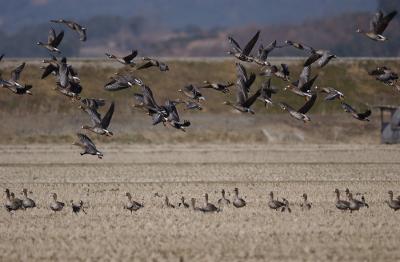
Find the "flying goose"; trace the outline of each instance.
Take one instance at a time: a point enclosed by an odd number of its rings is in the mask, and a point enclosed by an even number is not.
[[[279,90],[275,87],[271,86],[271,78],[268,79],[268,80],[262,83],[261,91],[260,95],[257,99],[263,102],[264,102],[266,108],[268,104],[271,105],[273,104],[272,99],[272,94],[276,94],[278,91]]]
[[[199,111],[203,110],[203,108],[200,104],[193,101],[181,101],[186,105],[184,109],[185,110],[201,110]]]
[[[285,43],[287,46],[291,46],[297,49],[302,50],[309,52],[312,52],[314,49],[313,48],[302,43],[296,42],[297,41],[286,40]]]
[[[182,92],[185,96],[189,98],[197,101],[204,100],[205,100],[204,96],[201,93],[199,89],[200,88],[195,87],[195,86],[191,84],[189,85],[185,85],[183,89],[179,89],[178,92]]]
[[[138,67],[137,66],[137,70],[145,69],[147,68],[154,67],[158,67],[159,70],[163,72],[168,71],[169,71],[169,69],[168,65],[164,63],[154,59],[152,59],[148,57],[144,57],[141,59],[145,62],[143,64]]]
[[[239,192],[238,188],[235,188],[234,190],[234,194],[235,192],[234,198],[232,202],[233,206],[237,208],[245,207],[246,205],[246,201],[243,199],[239,197]]]
[[[400,200],[394,200],[393,197],[393,191],[389,190],[391,191],[388,191],[389,196],[389,200],[386,200],[385,203],[387,203],[389,207],[395,211],[399,210],[400,208]]]
[[[303,200],[302,204],[301,202],[300,205],[301,209],[304,210],[310,210],[312,206],[312,203],[308,201],[308,197],[306,193],[305,192],[302,196]]]
[[[316,75],[312,78],[310,78],[311,74],[311,66],[308,66],[304,67],[300,75],[298,80],[288,85],[284,88],[284,90],[288,90],[295,94],[299,96],[305,97],[306,100],[309,100],[312,96],[312,88],[314,84],[314,83],[318,77],[318,75]]]
[[[137,79],[134,77],[130,75],[117,75],[113,77],[112,77],[110,81],[109,82],[105,84],[104,89],[108,91],[117,91],[128,88],[133,87],[135,84]]]
[[[235,84],[231,82],[225,83],[227,84],[219,83],[211,83],[207,81],[204,81],[204,85],[199,88],[210,88],[223,93],[227,93],[230,92],[229,87],[233,86]]]
[[[125,205],[124,208],[127,209],[132,213],[133,211],[137,211],[142,208],[144,207],[144,205],[133,200],[131,195],[128,191],[126,194],[128,201]]]
[[[106,53],[105,54],[109,59],[113,59],[119,62],[124,65],[134,66],[136,64],[133,61],[135,57],[136,57],[138,53],[137,50],[132,50],[130,54],[126,56],[122,57],[118,57],[112,54]]]
[[[80,133],[77,133],[77,138],[78,136],[79,141],[76,141],[72,144],[80,147],[85,150],[79,154],[83,155],[88,154],[93,155],[97,155],[100,160],[103,156],[103,154],[99,151],[97,149],[95,145],[89,137],[84,134]]]
[[[326,101],[331,101],[336,99],[340,100],[344,100],[344,94],[341,92],[331,87],[325,87],[320,90],[321,93],[325,93],[327,94],[324,99]]]
[[[110,124],[110,122],[114,112],[114,102],[112,102],[109,109],[103,118],[100,121],[100,115],[97,111],[96,109],[86,107],[86,108],[82,109],[89,114],[94,125],[92,126],[83,125],[82,128],[93,132],[100,135],[112,136],[113,132],[109,131],[108,128]]]
[[[64,31],[61,31],[57,36],[55,31],[52,27],[49,32],[48,37],[47,43],[45,43],[38,41],[36,44],[45,48],[51,52],[57,53],[61,53],[61,51],[57,48],[61,42],[64,36]]]
[[[171,204],[169,201],[169,200],[168,196],[165,196],[164,203],[164,207],[169,208],[175,208],[175,205]]]
[[[189,127],[191,125],[190,121],[186,120],[181,121],[175,104],[176,102],[169,100],[167,100],[164,107],[168,115],[166,118],[167,123],[171,126],[175,128],[185,132],[187,127]],[[161,117],[165,117],[162,114],[164,113],[162,112],[160,113],[159,113]]]
[[[385,66],[381,66],[383,67],[378,67],[375,69],[368,72],[369,75],[374,76],[375,76],[375,79],[385,84],[385,85],[394,86],[397,82],[398,78],[399,78],[397,73],[394,72],[389,68]]]
[[[191,206],[185,202],[185,199],[183,195],[181,198],[181,201],[178,205],[179,207],[188,208]]]
[[[290,106],[286,103],[282,103],[284,102],[279,103],[280,107],[284,110],[288,111],[290,115],[291,116],[296,119],[299,120],[301,120],[306,123],[307,122],[311,121],[310,117],[305,114],[311,109],[314,104],[316,100],[317,96],[316,94],[313,94],[309,101],[306,102],[300,109],[296,111],[293,107]]]
[[[57,19],[59,20],[49,20],[54,23],[64,24],[68,27],[74,31],[78,33],[81,41],[86,41],[87,37],[86,32],[86,28],[73,21],[66,20],[62,19]]]
[[[388,14],[385,17],[382,11],[378,11],[374,16],[370,22],[370,27],[369,31],[365,31],[361,29],[357,29],[356,33],[360,33],[373,40],[382,42],[388,40],[388,38],[382,35],[392,19],[396,16],[397,12],[398,11],[393,11]]]
[[[33,208],[36,207],[35,201],[30,198],[28,198],[27,194],[27,190],[25,187],[22,192],[23,193],[22,204],[23,208],[25,209],[29,208]]]
[[[260,74],[265,76],[270,77],[273,75],[278,78],[283,80],[284,81],[289,81],[290,79],[290,73],[288,65],[283,63],[279,66],[281,66],[281,69],[277,68],[279,67],[275,65],[269,66],[271,67],[266,67],[265,71]]]
[[[231,46],[231,50],[227,52],[230,55],[232,55],[238,59],[245,62],[251,62],[253,61],[253,57],[249,56],[254,46],[258,40],[261,31],[257,31],[256,33],[250,40],[243,49],[240,46],[230,35],[228,38],[228,40]]]
[[[200,211],[207,213],[212,212],[217,212],[221,211],[214,205],[215,204],[209,203],[208,199],[208,195],[207,193],[204,195],[205,199],[204,207],[200,208]]]
[[[276,210],[280,209],[281,208],[282,210],[285,205],[286,204],[282,202],[274,199],[274,195],[272,191],[271,191],[269,195],[270,197],[270,201],[269,199],[268,204],[269,208]]]
[[[340,198],[340,193],[338,189],[334,189],[336,190],[334,191],[336,195],[336,201],[335,205],[337,209],[344,211],[349,209],[350,203],[348,201],[342,200]]]
[[[222,196],[221,199],[218,200],[218,205],[220,209],[225,206],[229,206],[231,202],[230,201],[230,200],[225,197],[225,191],[223,188],[221,192]]]
[[[366,202],[365,198],[362,194],[361,199],[361,201],[357,199],[353,198],[353,201],[357,203],[360,207],[361,209],[361,207],[365,207],[369,208],[369,206]],[[347,198],[348,196],[349,202],[350,200],[350,196],[349,198],[350,191],[347,187],[345,191]]]
[[[23,70],[25,66],[25,62],[24,62],[16,68],[11,72],[11,78],[8,80],[4,80],[0,78],[0,86],[6,88],[16,94],[21,95],[27,94],[32,96],[32,92],[30,90],[32,87],[32,85],[21,85],[18,81]]]
[[[65,205],[63,202],[61,202],[57,201],[57,194],[55,193],[53,193],[51,194],[52,200],[50,204],[50,209],[54,211],[55,212],[61,211]]]
[[[269,44],[265,47],[261,44],[260,45],[258,51],[258,55],[254,58],[254,62],[259,65],[264,66],[271,66],[271,64],[267,61],[268,57],[269,54],[276,48],[280,48],[283,46],[277,46],[277,41],[275,40]]]
[[[79,83],[80,81],[78,74],[73,68],[71,65],[67,64],[67,60],[66,57],[63,57],[60,62],[55,56],[53,56],[49,59],[44,59],[42,62],[48,65],[46,66],[41,68],[44,69],[44,70],[42,74],[41,79],[45,79],[48,75],[52,74],[56,76],[58,78],[60,77],[59,72],[60,66],[62,69],[63,77],[64,77],[62,81],[66,81],[63,83],[64,87],[67,83],[66,84],[67,79],[76,83]]]
[[[333,58],[337,58],[337,56],[333,54],[328,50],[314,50],[314,48],[311,52],[311,54],[306,61],[305,60],[304,66],[308,66],[312,64],[317,61],[319,68],[321,68],[328,64]]]
[[[79,215],[77,214],[82,211],[85,214],[87,214],[85,210],[84,211],[83,202],[81,199],[79,202],[79,204],[74,204],[73,200],[70,201],[71,205],[72,211],[75,215]]]
[[[348,104],[344,102],[341,102],[341,105],[344,111],[351,114],[355,119],[362,121],[371,121],[367,118],[371,115],[371,110],[369,109],[362,113],[358,113],[353,107]]]

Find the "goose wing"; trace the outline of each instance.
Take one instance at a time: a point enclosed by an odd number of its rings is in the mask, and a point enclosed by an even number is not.
[[[305,67],[309,66],[322,57],[322,55],[316,52],[312,52],[312,53],[305,62],[304,65]]]
[[[126,55],[128,56],[123,57],[123,60],[127,63],[131,62],[136,56],[137,56],[138,52],[137,50],[134,50],[130,53],[132,54]]]
[[[313,94],[309,101],[308,101],[297,111],[300,113],[305,114],[311,109],[314,104],[316,100],[317,96],[316,94]]]
[[[252,96],[247,99],[243,105],[245,107],[249,108],[257,99],[260,96],[261,92],[261,88],[259,88]]]
[[[91,148],[96,149],[96,147],[92,140],[86,135],[81,133],[77,133],[77,136],[80,142],[80,143],[89,148]]]
[[[240,46],[235,40],[234,38],[229,36],[228,39],[229,42],[232,48],[237,52],[242,53],[242,50]]]
[[[299,79],[296,86],[300,89],[304,86],[304,84],[308,82],[310,80],[311,72],[311,66],[305,66],[302,71],[299,77]]]
[[[61,42],[64,36],[64,31],[61,31],[54,39],[51,43],[48,43],[52,46],[56,48]]]
[[[44,69],[44,72],[42,74],[41,79],[44,79],[45,78],[53,72],[58,70],[59,69],[55,66],[51,64],[47,65]]]
[[[374,24],[374,33],[378,34],[382,34],[385,30],[392,19],[396,16],[397,12],[398,11],[393,11],[388,14],[385,16],[384,17],[381,11],[377,13],[378,14],[374,17],[376,18],[376,22]]]
[[[250,54],[254,46],[258,40],[260,33],[260,31],[257,31],[255,35],[251,38],[249,42],[248,42],[243,50],[243,54],[247,56]]]
[[[317,75],[315,76],[303,85],[300,89],[302,92],[306,92],[310,91],[314,83],[318,77],[320,75]]]
[[[11,72],[11,79],[15,82],[19,80],[20,76],[20,75],[22,72],[25,66],[25,62],[24,62],[16,68]]]
[[[236,96],[237,104],[242,105],[246,102],[247,98],[247,93],[243,84],[242,84],[240,80],[236,85],[237,93],[236,91]]]
[[[372,112],[370,111],[372,110],[367,109],[369,110],[364,111],[366,112],[360,113],[357,114],[359,118],[364,119],[370,116]]]
[[[154,66],[153,61],[148,61],[144,63],[138,67],[137,66],[137,70],[145,69],[153,66],[153,64]]]
[[[109,109],[106,114],[101,121],[100,126],[101,124],[102,128],[107,129],[109,125],[114,112],[115,103],[113,102],[112,102]]]
[[[341,105],[344,111],[348,113],[354,114],[358,114],[358,112],[350,105],[344,102],[341,102]]]
[[[52,28],[49,30],[47,43],[51,45],[56,38],[56,33],[54,29]]]

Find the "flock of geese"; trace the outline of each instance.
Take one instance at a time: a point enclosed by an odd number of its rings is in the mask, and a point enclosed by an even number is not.
[[[276,40],[266,46],[260,45],[257,55],[251,55],[252,51],[260,36],[259,30],[242,49],[239,43],[232,37],[228,37],[231,49],[228,53],[240,61],[255,64],[261,67],[259,75],[266,78],[261,86],[251,94],[251,88],[256,78],[256,73],[248,72],[241,62],[236,63],[237,78],[235,83],[231,82],[221,83],[205,81],[202,85],[188,85],[177,91],[184,95],[185,99],[166,100],[164,104],[157,103],[152,90],[140,79],[134,76],[136,70],[156,68],[161,72],[169,72],[169,66],[165,63],[149,57],[144,57],[140,60],[136,59],[139,51],[135,50],[126,56],[120,57],[110,53],[106,53],[106,57],[124,65],[129,68],[128,72],[123,74],[117,73],[111,77],[111,81],[105,84],[104,89],[113,92],[137,86],[140,91],[134,93],[135,102],[134,107],[142,110],[151,117],[153,125],[161,124],[184,131],[192,124],[189,120],[181,120],[177,109],[178,105],[184,105],[186,110],[201,110],[205,98],[202,94],[202,89],[211,89],[224,94],[230,92],[230,88],[234,86],[236,90],[236,101],[225,101],[224,104],[243,113],[256,113],[251,107],[256,101],[260,101],[266,105],[276,104],[288,113],[295,119],[306,122],[312,121],[307,114],[317,99],[317,92],[326,93],[325,101],[339,100],[344,111],[350,114],[356,119],[362,121],[369,121],[370,109],[362,112],[358,111],[352,106],[344,101],[345,96],[342,92],[332,87],[319,88],[314,84],[319,74],[312,76],[310,67],[322,68],[337,56],[328,50],[316,49],[299,42],[287,40],[282,45],[278,45]],[[112,102],[103,117],[98,110],[106,104],[106,100],[97,98],[84,98],[80,95],[83,90],[78,73],[67,61],[66,57],[55,57],[61,53],[59,46],[65,36],[62,29],[58,34],[52,27],[45,42],[37,42],[37,45],[44,48],[50,52],[51,57],[44,60],[42,79],[52,75],[56,78],[55,90],[79,104],[79,108],[89,115],[92,125],[84,125],[80,128],[98,135],[113,136],[113,132],[109,129],[116,103]],[[268,61],[269,55],[275,48],[293,47],[308,53],[308,57],[304,63],[304,68],[296,81],[291,82],[289,66],[285,64],[273,65]],[[360,29],[356,31],[375,41],[383,42],[389,39],[385,36],[381,35],[398,12],[394,11],[386,15],[380,11],[375,14],[370,23],[370,31]],[[273,77],[288,83],[285,89],[305,99],[304,105],[297,109],[284,102],[274,102],[272,97],[279,90],[271,84]],[[18,95],[32,95],[32,85],[20,83],[19,78],[26,64],[23,63],[12,71],[10,80],[0,77],[0,86],[9,90]],[[400,91],[400,87],[397,83],[398,75],[385,65],[370,70],[369,75],[373,76],[379,81]],[[73,144],[82,148],[81,155],[88,154],[102,158],[103,154],[96,146],[88,135],[80,132],[77,136],[77,140]],[[50,22],[64,25],[78,34],[81,41],[87,41],[86,28],[73,21],[58,19]]]
[[[232,201],[228,199],[223,188],[221,192],[221,197],[217,202],[217,206],[210,202],[207,192],[204,196],[204,203],[202,207],[196,206],[196,198],[191,198],[190,204],[185,201],[185,197],[181,196],[180,202],[176,205],[172,204],[166,195],[163,202],[163,208],[190,208],[194,211],[199,211],[204,213],[221,212],[226,207],[232,206],[236,208],[241,208],[246,207],[247,203],[243,198],[239,196],[239,189],[235,187]],[[4,206],[7,211],[12,213],[18,210],[25,210],[37,207],[35,201],[28,197],[28,193],[27,189],[22,189],[22,198],[20,199],[15,196],[15,194],[8,189],[5,190],[6,198]],[[345,191],[347,200],[341,199],[339,190],[335,189],[336,198],[335,205],[338,210],[351,212],[357,211],[363,208],[370,208],[362,194],[360,199],[353,198],[353,193],[347,188]],[[269,208],[278,211],[291,213],[291,206],[288,200],[283,197],[281,201],[274,197],[274,194],[271,190],[267,204]],[[127,202],[125,202],[123,208],[131,212],[134,212],[144,208],[144,202],[140,203],[132,199],[132,194],[128,192],[124,195],[127,197]],[[51,201],[48,207],[55,212],[59,212],[63,210],[65,206],[64,202],[58,201],[56,193],[51,193]],[[385,202],[390,208],[396,211],[400,209],[400,194],[395,200],[393,197],[393,191],[388,191],[389,197]],[[80,200],[77,205],[73,200],[70,201],[72,213],[77,214],[81,212],[86,213],[84,202]],[[310,210],[314,205],[309,201],[306,192],[301,196],[302,200],[298,206],[304,211]],[[154,197],[161,197],[158,193],[154,193]]]

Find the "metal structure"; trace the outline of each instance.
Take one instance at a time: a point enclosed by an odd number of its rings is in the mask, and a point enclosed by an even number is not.
[[[400,143],[400,107],[398,106],[383,105],[374,107],[380,109],[381,117],[381,143],[390,144],[395,144]]]

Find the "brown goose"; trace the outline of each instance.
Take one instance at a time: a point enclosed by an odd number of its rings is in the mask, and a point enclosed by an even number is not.
[[[321,68],[328,64],[333,58],[337,58],[337,56],[333,54],[328,50],[314,50],[314,48],[311,52],[311,54],[306,61],[305,60],[304,66],[308,66],[312,64],[317,61],[318,67]]]
[[[344,94],[341,92],[331,87],[325,87],[321,89],[320,92],[325,93],[327,94],[324,99],[326,101],[331,101],[336,99],[340,100],[344,100]]]
[[[260,74],[261,75],[265,76],[270,77],[273,75],[278,78],[283,80],[284,81],[289,81],[290,79],[290,73],[289,68],[287,64],[281,64],[281,68],[279,70],[278,66],[274,65],[270,66],[271,67],[266,67],[265,71]]]
[[[86,32],[86,28],[73,21],[66,20],[62,19],[57,19],[59,20],[49,20],[54,23],[59,23],[64,24],[68,27],[74,31],[78,33],[81,41],[86,41],[87,37]]]
[[[87,214],[85,210],[84,211],[83,202],[81,199],[79,202],[79,204],[74,204],[73,200],[70,201],[71,204],[72,212],[76,215],[82,211],[85,214]]]
[[[275,87],[271,86],[271,79],[270,77],[267,81],[262,83],[261,92],[259,98],[258,96],[258,100],[262,101],[266,107],[273,104],[272,99],[272,95],[277,93],[278,91],[279,90]]]
[[[99,156],[100,160],[103,156],[102,152],[98,151],[95,145],[89,137],[84,134],[80,133],[77,133],[77,136],[79,140],[80,141],[76,141],[72,144],[80,147],[85,150],[79,154],[83,155],[87,154]]]
[[[214,204],[210,203],[209,203],[208,199],[208,195],[207,193],[204,195],[205,199],[204,207],[200,208],[200,211],[207,213],[212,212],[216,212],[220,211]]]
[[[371,115],[371,110],[369,109],[362,113],[358,113],[353,107],[348,104],[344,102],[341,102],[342,107],[345,112],[350,113],[353,117],[354,118],[361,121],[371,121],[367,118]]]
[[[348,207],[351,213],[354,211],[357,211],[362,207],[360,203],[353,198],[353,194],[350,192],[348,195],[349,203],[349,207]]]
[[[349,209],[350,203],[348,201],[342,200],[340,198],[340,193],[338,189],[334,189],[336,190],[334,191],[336,195],[336,201],[335,205],[337,209],[344,211]]]
[[[199,89],[191,84],[189,85],[185,85],[183,89],[179,89],[178,92],[182,92],[185,96],[189,98],[197,101],[204,100],[205,100],[204,96],[201,93]]]
[[[306,193],[305,192],[302,196],[303,200],[302,204],[301,202],[300,205],[301,209],[304,210],[310,210],[312,206],[312,203],[308,201],[308,198]]]
[[[105,54],[109,59],[113,59],[124,65],[134,66],[135,64],[133,60],[137,55],[138,54],[137,50],[132,50],[132,51],[129,55],[122,57],[118,57],[112,54],[106,53]]]
[[[308,66],[304,67],[300,75],[298,80],[288,85],[284,88],[284,90],[288,90],[295,94],[299,96],[305,97],[306,100],[309,100],[312,96],[312,88],[314,84],[314,83],[318,77],[318,75],[316,75],[312,78],[310,80],[311,72],[311,66]]]
[[[125,205],[124,208],[129,210],[132,214],[133,211],[137,211],[142,208],[144,207],[144,205],[137,202],[133,200],[131,195],[128,191],[126,194],[128,201]]]
[[[202,211],[201,208],[197,207],[196,206],[196,199],[195,198],[191,198],[191,206],[194,212],[195,211]]]
[[[165,195],[164,203],[164,207],[169,208],[175,208],[175,205],[174,205],[169,202],[169,198],[166,196]]]
[[[314,104],[316,100],[317,96],[316,94],[313,94],[310,100],[305,103],[300,109],[296,111],[296,110],[287,104],[285,103],[279,103],[280,107],[284,110],[288,111],[291,117],[295,118],[295,119],[303,121],[305,123],[311,121],[310,117],[305,114],[311,109]]]
[[[360,207],[360,208],[365,207],[369,208],[369,206],[366,202],[365,198],[362,194],[361,199],[361,201],[357,199],[353,198],[353,201],[357,203]],[[347,187],[345,191],[347,198],[348,196],[349,202],[350,200],[350,191]]]
[[[277,41],[275,40],[269,44],[265,47],[262,44],[259,46],[258,53],[257,57],[254,58],[254,62],[259,65],[264,66],[271,66],[271,64],[267,61],[269,54],[276,48],[280,48],[284,46],[277,46]]]
[[[129,75],[117,75],[113,77],[112,77],[110,81],[109,82],[105,84],[104,89],[108,91],[118,91],[120,90],[129,88],[134,86],[138,80],[138,79],[133,76]]]
[[[113,132],[109,131],[108,128],[110,124],[110,122],[114,112],[114,102],[112,102],[109,109],[103,118],[100,121],[100,115],[96,110],[96,109],[86,107],[84,109],[89,115],[90,116],[93,123],[93,126],[89,126],[85,125],[82,126],[82,129],[85,129],[100,135],[113,136]]]
[[[399,210],[400,208],[400,200],[394,200],[393,197],[393,191],[388,191],[389,196],[389,200],[386,200],[385,203],[387,203],[389,207],[395,211]]]
[[[8,80],[2,80],[0,75],[0,86],[4,88],[6,88],[12,92],[19,95],[23,95],[25,94],[32,95],[32,92],[29,90],[33,87],[30,85],[22,85],[18,82],[20,78],[20,76],[25,66],[25,61],[11,72],[11,78]]]
[[[235,188],[234,190],[234,194],[235,192],[234,198],[232,202],[233,206],[237,208],[245,207],[246,205],[246,201],[243,199],[239,197],[239,192],[238,188]]]
[[[229,36],[228,39],[231,46],[231,50],[227,52],[230,55],[232,55],[238,59],[245,62],[252,62],[254,59],[250,55],[251,52],[254,46],[258,40],[260,33],[260,31],[257,31],[256,33],[250,40],[243,49],[240,46],[233,38],[234,37]]]
[[[185,202],[185,199],[183,195],[181,198],[181,201],[178,205],[179,207],[188,208],[191,206]]]
[[[178,111],[176,107],[176,103],[174,101],[168,100],[167,100],[164,107],[163,108],[166,112],[168,116],[166,118],[167,123],[172,127],[180,130],[184,132],[186,132],[186,128],[190,126],[191,122],[187,120],[185,120],[181,121]],[[158,116],[163,117],[164,112],[160,112]]]
[[[207,81],[204,81],[204,85],[199,88],[210,88],[223,93],[227,93],[230,92],[229,87],[233,86],[235,84],[231,82],[225,83],[227,84],[219,83],[211,83]]]
[[[222,198],[218,200],[218,204],[219,208],[221,208],[225,206],[229,206],[231,202],[230,201],[230,200],[225,197],[225,191],[226,190],[222,189],[221,194],[222,194]]]
[[[23,208],[25,209],[29,208],[33,208],[36,207],[35,201],[30,198],[28,198],[27,194],[27,190],[25,187],[22,192],[23,193],[22,204]]]
[[[52,199],[52,202],[50,204],[50,209],[54,211],[55,212],[61,211],[65,205],[63,202],[61,202],[57,201],[57,195],[56,193],[52,193],[51,195]]]
[[[52,27],[49,32],[48,37],[47,43],[45,43],[38,41],[36,44],[45,48],[51,52],[60,53],[62,52],[57,48],[61,42],[64,36],[64,31],[61,31],[57,36],[55,31]]]
[[[389,68],[385,66],[381,66],[383,67],[378,67],[375,69],[368,72],[369,75],[374,76],[376,80],[381,82],[389,86],[394,86],[399,92],[399,85],[397,85],[398,77],[399,79],[398,74]]]
[[[283,212],[287,210],[290,214],[291,212],[291,210],[290,205],[288,200],[284,198],[282,198],[282,201],[284,205],[281,210],[281,212]]]
[[[143,64],[138,67],[137,66],[137,70],[140,70],[152,67],[158,67],[159,70],[163,72],[168,71],[169,71],[169,69],[168,65],[164,63],[154,59],[152,59],[148,57],[145,57],[141,59],[145,62]]]
[[[281,209],[285,206],[285,203],[274,199],[274,195],[272,191],[271,191],[269,195],[270,197],[270,201],[269,199],[268,204],[269,208],[276,210]]]
[[[388,38],[382,35],[392,19],[396,16],[397,12],[398,11],[393,11],[388,14],[385,17],[382,11],[378,11],[370,22],[370,27],[369,31],[365,31],[361,29],[357,29],[356,33],[360,33],[373,40],[382,42],[388,40]]]
[[[19,209],[23,208],[22,203],[22,201],[15,197],[14,193],[9,191],[9,189],[5,189],[6,197],[6,201],[4,205],[6,209],[8,212],[15,211]]]

